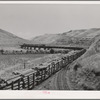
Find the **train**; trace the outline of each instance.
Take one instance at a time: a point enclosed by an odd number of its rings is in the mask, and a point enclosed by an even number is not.
[[[13,73],[15,75],[12,78],[8,79],[0,79],[0,90],[30,90],[34,89],[34,87],[40,84],[47,79],[53,75],[57,72],[61,70],[62,68],[67,67],[69,67],[66,65],[68,65],[78,58],[86,52],[86,49],[81,49],[83,50],[72,51],[64,55],[59,58],[52,60],[54,61],[48,62],[47,62],[38,66],[34,67],[36,68],[32,68],[22,71],[17,71]]]

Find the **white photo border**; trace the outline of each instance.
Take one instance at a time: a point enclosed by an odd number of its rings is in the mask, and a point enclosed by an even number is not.
[[[11,91],[7,90],[1,90],[0,93],[0,99],[100,99],[100,92],[98,91],[60,91],[62,90],[58,91],[53,91],[43,90],[39,91],[35,90],[29,90],[25,91],[27,90],[22,91],[24,90],[19,91],[18,89],[18,91],[10,90]],[[100,6],[100,1],[0,1],[0,4],[63,4],[61,5],[66,4],[99,4]],[[49,93],[49,94],[47,93],[48,91]]]

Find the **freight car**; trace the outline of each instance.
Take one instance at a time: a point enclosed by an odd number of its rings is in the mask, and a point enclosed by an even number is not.
[[[66,54],[58,59],[56,59],[51,62],[42,64],[33,68],[21,71],[13,72],[14,76],[13,78],[7,79],[1,79],[0,88],[2,90],[9,90],[7,89],[16,90],[28,90],[33,89],[36,85],[40,84],[45,80],[54,74],[58,71],[65,67],[67,67],[68,63],[69,64],[78,58],[87,51],[84,49],[83,49],[79,51],[71,51],[70,53]]]

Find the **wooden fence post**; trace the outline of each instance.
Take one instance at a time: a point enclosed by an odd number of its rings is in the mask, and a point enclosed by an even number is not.
[[[28,82],[28,89],[30,89],[30,85],[29,76],[27,76]]]
[[[66,65],[68,65],[68,60],[66,56]]]
[[[50,64],[48,67],[48,71],[49,75],[48,74],[49,78],[51,73],[50,68]]]
[[[57,72],[57,63],[55,63],[55,72]]]
[[[66,57],[64,60],[64,67],[66,67]]]
[[[52,62],[52,74],[54,74],[54,64]]]
[[[24,78],[21,78],[21,79],[23,83],[22,82],[22,87],[24,90],[25,86]]]
[[[54,74],[56,71],[56,67],[54,62]]]
[[[33,72],[33,84],[32,88],[34,88],[35,84],[35,74]]]
[[[44,70],[41,70],[41,81],[40,79],[41,83],[43,79],[44,81],[43,73],[44,75]]]
[[[52,74],[54,74],[54,66],[52,62]]]
[[[14,82],[12,80],[11,87],[12,91],[14,87],[12,86],[14,86]]]
[[[64,66],[64,61],[63,58],[60,62],[61,65],[60,66],[62,69]]]
[[[46,69],[45,69],[43,74],[44,78],[45,81],[46,75]]]
[[[58,63],[57,61],[56,66],[57,71],[59,71],[60,67],[59,68]]]
[[[50,64],[50,77],[52,74],[52,66]]]
[[[37,84],[36,79],[36,71],[34,74],[34,86],[38,85]]]
[[[61,65],[60,67],[59,63],[58,61],[57,65],[60,71]]]
[[[64,68],[66,65],[66,59],[64,57]]]
[[[55,68],[55,72],[57,72],[56,65],[56,63],[54,64]]]
[[[56,62],[56,68],[58,72],[59,69],[58,62]]]
[[[21,80],[19,78],[18,83],[18,90],[20,90],[20,82]]]
[[[55,73],[55,69],[54,64],[53,62],[53,75]]]
[[[62,66],[62,62],[60,66],[60,62],[58,62],[58,67],[59,65],[61,71]]]

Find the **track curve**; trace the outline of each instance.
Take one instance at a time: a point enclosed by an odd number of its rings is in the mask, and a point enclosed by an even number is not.
[[[64,68],[58,72],[49,79],[44,82],[40,85],[37,87],[33,89],[35,90],[70,90],[69,85],[68,87],[67,74],[67,68]]]

